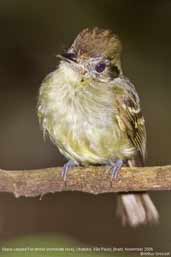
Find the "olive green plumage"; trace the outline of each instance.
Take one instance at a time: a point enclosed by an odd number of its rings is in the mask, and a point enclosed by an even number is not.
[[[78,165],[101,164],[108,164],[113,165],[116,160],[124,160],[132,164],[136,164],[138,159],[142,163],[144,159],[146,150],[146,133],[144,121],[141,111],[138,95],[133,84],[124,76],[121,66],[120,56],[122,47],[119,38],[110,31],[96,28],[92,29],[85,29],[78,35],[67,52],[59,56],[61,60],[57,69],[46,77],[41,86],[39,94],[38,109],[39,120],[43,128],[44,134],[48,133],[51,139],[64,156]],[[141,204],[142,210],[138,216],[140,207],[136,202],[134,194],[133,197],[124,197],[124,205],[128,212],[125,216],[125,210],[121,211],[123,223],[127,223],[133,226],[150,221],[146,216],[146,212]],[[151,201],[151,214],[152,220],[158,220],[158,215]],[[134,219],[130,218],[131,207],[134,213]],[[142,199],[148,199],[147,195]]]
[[[68,52],[75,54],[76,62],[70,61],[71,62],[62,61],[58,69],[49,75],[43,82],[40,91],[38,116],[45,132],[47,131],[53,141],[58,147],[61,152],[68,158],[78,163],[84,164],[91,163],[97,163],[101,164],[113,162],[116,159],[130,159],[134,158],[138,150],[144,158],[146,137],[144,124],[144,120],[141,114],[139,103],[139,99],[134,87],[122,74],[120,62],[121,43],[117,36],[110,31],[96,28],[92,30],[85,29],[78,35]],[[96,57],[98,62],[106,62],[106,69],[100,74],[96,74],[93,69],[96,64]],[[111,75],[113,67],[118,70],[114,79]]]

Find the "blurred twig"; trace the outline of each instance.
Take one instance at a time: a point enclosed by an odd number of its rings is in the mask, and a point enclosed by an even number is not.
[[[171,190],[171,166],[152,167],[134,168],[122,168],[121,172],[118,179],[111,181],[111,171],[104,167],[91,166],[86,168],[80,167],[75,168],[68,173],[67,180],[64,182],[61,176],[62,167],[53,168],[49,168],[36,170],[28,170],[12,171],[0,170],[0,192],[8,192],[12,193],[17,197],[21,196],[32,197],[46,194],[51,192],[72,191],[80,191],[95,194],[111,192],[117,192],[140,191],[149,190],[147,191],[158,190]]]

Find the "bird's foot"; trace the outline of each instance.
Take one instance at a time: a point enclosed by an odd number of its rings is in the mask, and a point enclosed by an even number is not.
[[[70,160],[65,164],[64,164],[62,172],[62,174],[61,174],[64,180],[65,181],[66,181],[67,175],[69,170],[70,170],[76,166],[76,163],[74,161]]]
[[[124,162],[123,160],[118,159],[118,161],[117,159],[113,165],[112,163],[112,178],[110,179],[114,180],[112,179],[117,179],[121,169]]]

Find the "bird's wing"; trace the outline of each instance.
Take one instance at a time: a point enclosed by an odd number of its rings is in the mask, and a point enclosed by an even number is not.
[[[136,156],[142,160],[139,161],[143,162],[145,157],[146,145],[146,134],[145,123],[144,118],[142,114],[139,102],[139,99],[136,93],[132,90],[127,91],[126,89],[125,93],[121,94],[117,94],[116,99],[116,103],[118,114],[116,117],[120,129],[126,132],[129,139],[133,145],[137,150],[137,155],[141,155],[140,156]]]

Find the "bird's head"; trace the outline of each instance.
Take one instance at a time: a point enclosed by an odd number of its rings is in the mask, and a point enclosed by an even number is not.
[[[118,77],[122,73],[120,61],[120,57],[122,46],[121,48],[121,43],[118,37],[114,34],[111,31],[97,28],[92,29],[85,29],[78,34],[78,35],[69,49],[61,55],[59,56],[63,62],[67,62],[74,70],[78,72],[82,75],[83,79],[86,78],[93,79],[104,82],[112,80]]]

